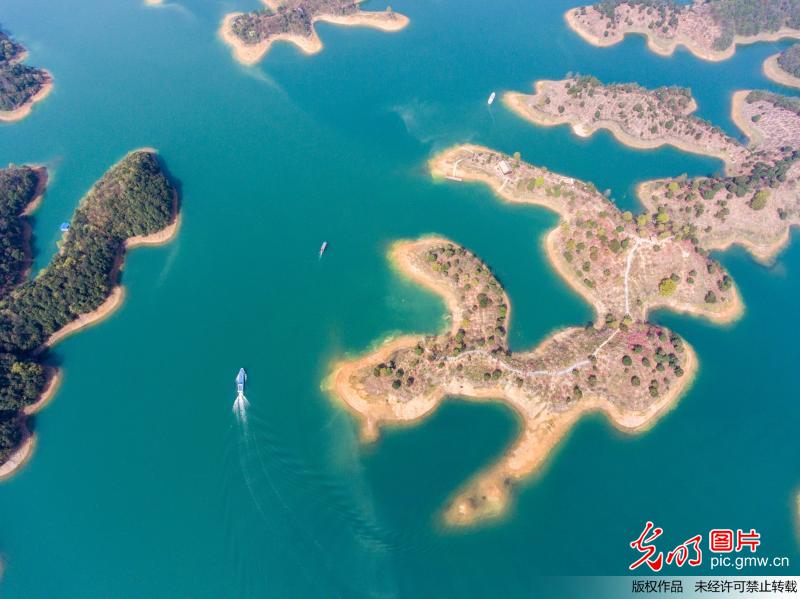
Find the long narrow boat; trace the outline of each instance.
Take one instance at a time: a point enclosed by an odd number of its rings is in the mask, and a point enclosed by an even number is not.
[[[319,257],[321,258],[325,251],[326,251],[328,244],[328,242],[327,241],[323,241],[319,251]]]
[[[492,92],[488,99],[487,104],[491,106],[493,103],[496,97],[496,93],[494,92]]]
[[[236,382],[237,392],[240,395],[244,393],[244,389],[247,378],[246,372],[244,368],[240,368],[236,378]]]

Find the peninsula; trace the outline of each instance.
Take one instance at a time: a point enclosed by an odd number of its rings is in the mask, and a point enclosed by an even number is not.
[[[118,276],[126,248],[144,244],[167,242],[178,227],[178,198],[176,190],[167,178],[153,150],[144,149],[132,152],[107,171],[80,202],[58,253],[47,267],[33,280],[19,282],[22,270],[19,260],[10,262],[7,280],[19,283],[12,288],[5,286],[0,301],[0,464],[0,478],[8,476],[23,463],[32,450],[34,440],[25,423],[26,417],[42,406],[55,389],[58,381],[57,370],[43,364],[48,349],[66,334],[107,316],[122,297]],[[11,167],[0,173],[0,204],[8,205],[11,212],[19,214],[19,208],[34,200],[41,188],[32,181],[34,170],[27,167]]]
[[[794,2],[753,2],[749,0],[696,0],[692,3],[685,4],[676,0],[602,0],[593,5],[571,9],[564,14],[568,25],[586,41],[597,46],[608,46],[621,42],[627,34],[646,35],[649,49],[661,55],[670,56],[680,44],[700,58],[711,61],[721,61],[734,55],[736,45],[788,38],[800,38],[800,5]]]
[[[29,66],[22,63],[26,55],[26,51],[22,46],[11,39],[4,31],[0,30],[0,121],[10,122],[20,120],[30,114],[33,105],[47,96],[52,88],[52,78],[47,71]]]
[[[800,44],[794,44],[785,50],[766,59],[763,64],[763,71],[766,76],[776,82],[787,87],[800,88]]]
[[[642,183],[638,189],[639,198],[646,208],[669,224],[669,228],[689,237],[701,252],[725,248],[734,243],[742,245],[761,261],[769,261],[788,241],[790,227],[800,223],[800,206],[796,197],[800,178],[800,101],[768,92],[742,91],[733,94],[732,118],[751,141],[745,145],[704,120],[692,115],[697,106],[688,90],[677,88],[646,89],[634,84],[603,84],[593,77],[578,77],[559,81],[539,81],[533,95],[507,93],[504,99],[509,107],[524,118],[539,125],[570,124],[578,135],[590,135],[600,128],[610,130],[621,143],[639,148],[652,148],[668,144],[687,151],[719,158],[725,162],[726,176],[693,178],[679,177]]]
[[[549,453],[583,413],[602,410],[622,430],[635,431],[649,427],[686,389],[697,365],[693,350],[677,335],[646,321],[649,310],[661,306],[724,322],[739,317],[743,306],[732,280],[722,266],[699,251],[688,237],[674,231],[659,214],[634,215],[621,211],[591,184],[565,177],[480,146],[464,145],[446,150],[429,161],[434,177],[487,183],[504,201],[542,206],[560,214],[561,222],[545,239],[546,252],[561,276],[593,305],[597,316],[594,326],[561,330],[530,352],[511,352],[507,342],[510,308],[508,297],[488,267],[469,251],[445,239],[429,238],[395,244],[390,256],[404,274],[445,298],[453,326],[445,335],[396,338],[364,356],[336,364],[328,380],[329,389],[362,421],[362,438],[375,440],[381,425],[414,421],[428,415],[446,396],[503,399],[521,416],[524,431],[499,461],[482,472],[458,492],[446,510],[445,519],[449,524],[464,525],[504,512],[514,484],[540,467]]]
[[[315,30],[314,24],[319,21],[348,26],[363,26],[391,32],[404,28],[410,22],[406,16],[396,13],[389,6],[385,11],[375,12],[362,11],[359,6],[364,0],[263,0],[268,8],[248,13],[230,13],[224,18],[220,31],[221,38],[233,48],[234,57],[241,63],[249,65],[257,63],[269,50],[274,42],[285,41],[295,44],[307,55],[322,51],[323,45]]]

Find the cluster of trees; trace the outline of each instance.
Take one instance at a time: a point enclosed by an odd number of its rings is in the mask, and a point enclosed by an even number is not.
[[[22,46],[11,39],[6,32],[0,30],[0,62],[8,62],[18,57],[24,52],[24,48]]]
[[[34,198],[39,180],[39,175],[34,169],[25,166],[21,167],[11,166],[5,169],[0,169],[0,296],[18,282],[26,266],[25,225],[20,217],[24,209]]]
[[[49,80],[48,74],[43,70],[32,67],[15,62],[24,50],[21,46],[10,39],[6,33],[0,31],[0,111],[12,111],[23,105],[43,87]]]
[[[781,69],[796,77],[800,77],[800,44],[794,44],[779,54],[777,61]]]
[[[359,10],[358,3],[350,0],[291,0],[279,6],[276,12],[263,9],[240,15],[232,21],[232,32],[246,43],[257,43],[273,35],[285,33],[307,36],[312,34],[313,18],[319,14],[327,14],[341,16],[355,14]]]
[[[633,6],[638,6],[648,10],[651,15],[654,11],[658,13],[659,19],[655,24],[656,27],[662,27],[668,23],[668,18],[671,18],[673,10],[682,6],[674,0],[601,0],[593,6],[597,10],[609,19],[616,20],[616,10],[618,6],[625,4]]]
[[[800,0],[784,0],[765,2],[755,2],[751,0],[712,0],[711,4],[716,19],[722,28],[722,34],[714,43],[715,48],[721,50],[727,49],[733,43],[734,35],[750,36],[759,34],[763,32],[773,32],[785,27],[800,28]]]
[[[775,188],[786,180],[786,175],[790,167],[800,156],[800,151],[793,151],[773,164],[758,162],[749,174],[732,177],[712,177],[692,180],[688,185],[690,190],[684,198],[687,202],[696,200],[695,191],[705,200],[713,200],[719,191],[725,190],[727,199],[735,197],[741,198],[768,188]]]
[[[35,400],[45,384],[44,368],[33,358],[49,336],[79,316],[95,309],[107,298],[115,283],[116,270],[126,239],[133,236],[155,233],[168,225],[172,217],[174,190],[164,174],[155,156],[149,152],[139,151],[129,155],[107,172],[82,201],[74,215],[71,227],[58,253],[47,268],[34,280],[24,282],[0,297],[0,461],[4,460],[19,441],[20,427],[15,424],[19,409]]]

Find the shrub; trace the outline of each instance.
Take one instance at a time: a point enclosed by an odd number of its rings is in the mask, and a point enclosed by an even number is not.
[[[762,210],[766,205],[767,201],[769,198],[769,190],[763,189],[755,193],[750,203],[751,209],[756,210]]]
[[[659,291],[660,295],[666,297],[670,296],[674,294],[677,288],[677,283],[673,279],[669,278],[663,278],[659,284]]]

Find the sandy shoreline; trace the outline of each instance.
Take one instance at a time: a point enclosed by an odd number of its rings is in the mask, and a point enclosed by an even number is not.
[[[750,240],[730,238],[724,242],[710,248],[719,251],[724,251],[735,245],[742,247],[748,251],[756,261],[765,266],[771,266],[780,252],[788,246],[791,240],[791,227],[787,225],[782,235],[774,242],[768,245],[757,245]]]
[[[275,42],[284,41],[294,44],[305,54],[310,55],[320,52],[324,46],[313,26],[317,22],[325,22],[345,26],[360,26],[372,28],[387,32],[397,32],[409,24],[409,18],[398,13],[392,13],[395,17],[387,20],[385,12],[361,12],[349,16],[319,15],[312,20],[312,33],[309,37],[288,33],[283,33],[271,36],[267,39],[255,44],[246,44],[232,32],[232,21],[242,12],[234,12],[226,15],[218,31],[219,36],[227,45],[231,46],[234,58],[242,64],[250,66],[260,61],[268,52]],[[269,2],[265,2],[269,6],[273,7]]]
[[[350,379],[361,369],[371,363],[380,362],[399,349],[415,345],[421,336],[406,335],[385,340],[377,349],[366,350],[359,358],[350,360],[345,358],[334,363],[331,373],[323,383],[323,389],[335,399],[337,404],[346,408],[360,424],[360,438],[364,443],[374,442],[379,438],[380,427],[386,424],[397,426],[409,426],[425,417],[437,407],[442,398],[435,393],[418,399],[406,410],[399,412],[387,403],[382,405],[369,403],[354,392]]]
[[[745,45],[762,42],[774,42],[787,38],[800,39],[800,30],[793,29],[784,27],[774,32],[767,32],[752,36],[735,36],[731,44],[727,49],[720,51],[698,46],[695,41],[682,35],[671,39],[659,38],[652,35],[652,29],[627,26],[615,37],[601,38],[582,28],[573,15],[575,9],[571,8],[563,15],[570,29],[591,45],[598,47],[607,47],[622,42],[627,34],[646,36],[648,48],[656,54],[666,57],[672,56],[679,45],[683,47],[700,59],[712,62],[718,62],[731,58],[735,53],[737,45]]]
[[[733,301],[727,302],[724,310],[717,312],[706,311],[699,309],[694,306],[685,304],[680,304],[669,298],[665,298],[659,297],[657,301],[648,305],[647,313],[659,309],[668,309],[673,312],[707,319],[713,323],[719,325],[725,325],[733,323],[741,318],[745,310],[745,306],[737,287],[734,287],[732,295]]]
[[[34,105],[43,100],[49,95],[53,87],[53,79],[49,72],[45,71],[47,75],[47,80],[39,91],[20,107],[11,111],[0,111],[0,121],[5,122],[16,122],[28,116],[31,112]]]
[[[765,76],[773,81],[785,86],[795,88],[800,88],[800,78],[793,76],[782,68],[778,62],[779,52],[767,58],[762,65],[762,70]]]
[[[36,445],[36,435],[27,428],[25,421],[26,417],[33,415],[49,403],[54,396],[62,380],[62,375],[58,368],[51,366],[46,366],[47,381],[44,389],[36,402],[25,407],[20,417],[22,419],[21,426],[23,440],[12,454],[0,467],[0,481],[7,479],[20,470],[29,460],[32,456]]]
[[[257,63],[266,55],[274,42],[283,41],[295,44],[303,53],[310,55],[318,52],[324,47],[314,31],[310,37],[306,37],[290,34],[278,34],[256,44],[244,44],[232,31],[232,20],[244,13],[236,12],[225,16],[218,32],[222,40],[232,48],[234,58],[240,63],[249,66]]]
[[[380,425],[387,422],[398,425],[410,425],[426,416],[440,403],[444,396],[437,393],[432,394],[414,402],[414,405],[400,413],[387,404],[385,410],[376,410],[375,404],[369,404],[356,393],[352,393],[351,377],[369,363],[380,362],[398,349],[414,346],[422,335],[405,335],[384,340],[379,347],[368,350],[355,359],[343,359],[335,362],[328,377],[323,386],[345,405],[361,424],[361,439],[365,442],[372,442],[378,439]],[[450,290],[415,267],[410,258],[415,247],[435,243],[450,244],[449,240],[434,236],[427,236],[414,241],[401,241],[393,243],[389,250],[390,264],[404,276],[442,298],[451,317],[450,333],[455,334],[458,330],[460,320],[458,316],[462,311],[457,298]],[[510,317],[510,309],[506,317]]]
[[[28,462],[32,455],[36,444],[36,438],[23,424],[22,427],[23,440],[17,448],[0,467],[0,481],[6,480],[16,473]]]
[[[546,197],[539,197],[529,200],[521,200],[504,192],[493,177],[480,173],[471,172],[469,182],[480,182],[488,185],[499,199],[508,203],[543,207],[563,217],[565,215],[563,206],[560,201],[550,199]],[[457,144],[439,152],[429,160],[428,164],[432,177],[439,179],[444,179],[452,174],[446,167],[450,165],[443,158],[454,148],[459,148],[475,152],[494,152],[488,148],[472,144]]]
[[[37,185],[32,199],[21,213],[22,216],[29,216],[39,208],[43,199],[49,179],[49,174],[47,169],[45,166],[37,165],[30,165],[32,169],[37,173]]]
[[[763,140],[762,136],[756,129],[752,127],[750,122],[744,117],[742,108],[751,90],[739,90],[732,93],[731,108],[731,118],[736,126],[747,136],[750,144],[760,144]]]
[[[696,353],[689,344],[685,343],[686,359],[683,385],[673,387],[658,401],[650,405],[646,410],[623,412],[615,405],[599,397],[584,398],[579,405],[565,412],[548,414],[549,418],[543,423],[534,423],[534,428],[526,427],[525,415],[516,407],[513,400],[504,403],[513,409],[522,420],[523,430],[520,435],[504,453],[498,462],[476,475],[456,492],[449,502],[443,517],[444,522],[451,526],[462,526],[473,525],[487,518],[501,517],[509,509],[511,490],[516,482],[540,472],[555,456],[555,451],[573,429],[576,423],[587,414],[601,412],[617,430],[627,434],[638,434],[651,429],[663,415],[675,408],[679,399],[689,391],[694,381],[698,368]],[[468,497],[477,493],[486,498],[488,504],[474,510],[470,505]],[[485,399],[500,395],[497,390],[488,390],[480,395]],[[502,394],[509,395],[507,388]]]

